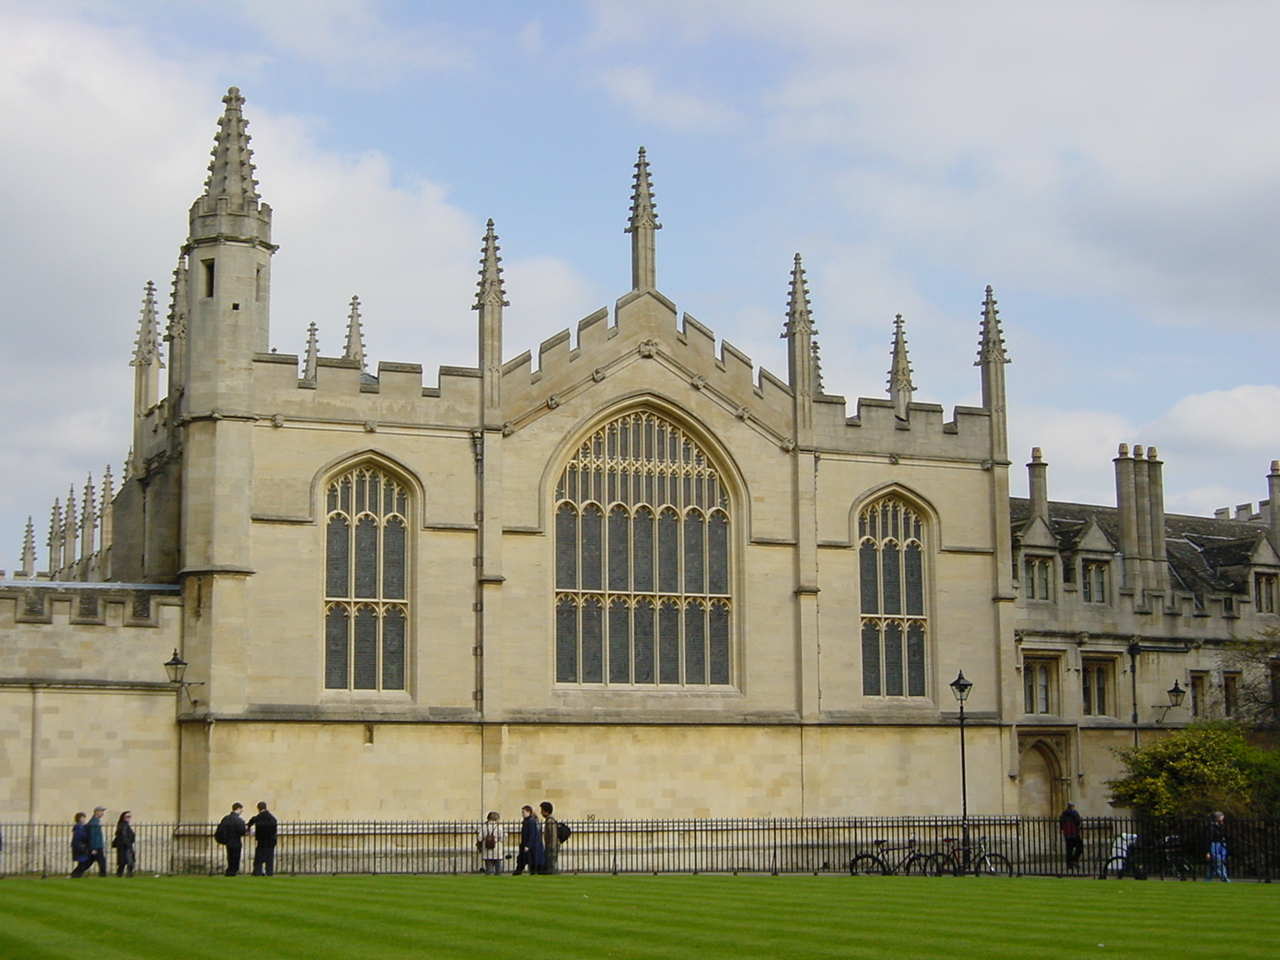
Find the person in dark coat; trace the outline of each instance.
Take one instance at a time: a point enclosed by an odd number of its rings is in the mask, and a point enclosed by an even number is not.
[[[105,878],[107,874],[107,865],[105,853],[106,845],[101,820],[102,815],[107,811],[102,807],[95,807],[93,815],[86,824],[87,836],[89,847],[89,862],[98,864],[99,876]]]
[[[74,823],[71,840],[71,848],[73,860],[76,865],[71,874],[70,878],[79,878],[83,876],[90,863],[88,833],[85,812],[77,812],[74,817]]]
[[[252,876],[274,876],[274,857],[277,840],[278,821],[269,810],[266,802],[258,802],[257,812],[248,822],[247,827],[253,830],[255,839],[255,852]]]
[[[220,822],[215,832],[215,840],[225,847],[227,863],[225,875],[230,877],[238,874],[240,865],[243,837],[248,833],[248,827],[240,815],[244,805],[234,802],[230,811]]]
[[[136,835],[131,824],[131,812],[126,810],[121,813],[117,823],[112,845],[116,852],[117,870],[117,877],[127,876],[132,877],[134,872]]]
[[[1083,851],[1083,842],[1081,826],[1082,819],[1074,802],[1069,802],[1059,819],[1061,833],[1064,840],[1066,857],[1066,869],[1075,869]]]
[[[1227,853],[1227,841],[1225,825],[1225,815],[1221,812],[1213,812],[1206,829],[1206,843],[1207,847],[1206,858],[1206,880],[1220,880],[1224,882],[1230,882],[1226,867]]]
[[[545,865],[545,857],[541,826],[530,805],[525,805],[522,809],[523,820],[516,867],[513,875],[520,875],[527,866],[532,876],[541,872]]]

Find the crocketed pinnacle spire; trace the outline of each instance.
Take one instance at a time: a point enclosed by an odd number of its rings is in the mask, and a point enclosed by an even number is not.
[[[890,397],[895,407],[895,416],[902,421],[908,419],[909,406],[914,389],[912,381],[902,315],[898,314],[895,318],[895,326],[892,350],[891,366],[888,383]]]
[[[361,320],[359,297],[353,295],[350,302],[350,309],[346,334],[346,342],[344,352],[344,359],[358,361],[362,372],[366,367],[365,350]]]
[[[259,198],[252,160],[252,151],[249,146],[250,138],[246,130],[248,123],[241,112],[244,101],[238,88],[233,86],[223,98],[225,108],[219,124],[205,188],[204,197],[214,200],[225,197],[229,202],[229,211],[235,213],[255,209]]]
[[[782,338],[789,339],[801,334],[810,335],[816,332],[812,322],[807,284],[800,254],[796,253],[794,257],[794,264],[791,276],[787,317]]]
[[[162,368],[164,363],[158,359],[159,333],[155,294],[156,290],[154,282],[148,280],[146,284],[133,360],[129,364],[136,367],[148,366],[155,362]]]
[[[656,282],[654,232],[662,227],[657,218],[653,197],[645,148],[640,146],[635,169],[631,211],[626,232],[632,235],[632,269],[634,290],[654,289]]]
[[[813,386],[816,394],[823,394],[824,388],[821,366],[819,344],[816,336],[812,339],[811,348]]]
[[[314,321],[309,324],[308,337],[304,359],[303,375],[302,379],[306,381],[315,382],[317,378],[318,360],[318,347],[317,326]]]
[[[505,291],[503,286],[501,262],[502,258],[498,256],[499,247],[494,229],[494,221],[489,218],[483,241],[479,275],[477,300],[473,308],[479,310],[486,306],[503,307],[510,305],[505,299]]]
[[[26,525],[21,552],[20,569],[32,577],[35,570],[35,539],[33,518],[29,515]]]
[[[993,289],[989,284],[985,290],[978,357],[974,365],[979,366],[989,363],[1009,363],[1004,347],[1004,342],[998,316],[999,312],[996,308],[997,301],[993,298]]]

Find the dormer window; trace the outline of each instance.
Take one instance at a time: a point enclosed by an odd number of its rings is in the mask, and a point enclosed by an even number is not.
[[[1026,599],[1048,601],[1053,599],[1052,589],[1054,582],[1052,557],[1025,557],[1024,566],[1023,588]]]
[[[1088,603],[1103,604],[1107,603],[1108,592],[1107,585],[1109,564],[1105,562],[1093,561],[1083,561],[1081,569],[1081,595],[1083,602]]]

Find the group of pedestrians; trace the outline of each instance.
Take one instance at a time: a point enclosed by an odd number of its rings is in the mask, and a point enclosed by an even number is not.
[[[1206,879],[1230,882],[1227,870],[1227,839],[1224,812],[1214,811],[1206,826],[1205,843]],[[1077,869],[1083,850],[1082,819],[1074,802],[1069,802],[1059,818],[1060,831],[1064,840],[1067,869],[1072,870]]]
[[[554,807],[550,801],[543,801],[539,806],[542,818],[541,823],[530,805],[523,806],[521,812],[522,818],[516,863],[513,875],[521,875],[527,870],[531,876],[558,873],[558,854],[563,839],[561,826],[553,815]],[[485,875],[501,875],[505,872],[502,845],[506,832],[500,823],[500,813],[491,810],[478,831],[476,846],[482,858]]]
[[[236,876],[239,872],[244,839],[252,830],[255,840],[255,849],[252,876],[273,876],[275,851],[277,843],[278,824],[276,818],[269,810],[266,802],[258,802],[257,813],[246,822],[242,817],[243,805],[237,802],[233,804],[229,813],[223,817],[215,831],[214,840],[225,848],[226,858],[225,876]]]
[[[70,878],[81,878],[96,863],[100,877],[106,877],[108,872],[106,853],[105,833],[102,820],[106,807],[95,807],[91,818],[87,818],[84,812],[75,813],[71,844],[74,866]],[[125,810],[119,815],[111,845],[116,853],[116,877],[133,876],[136,862],[136,835],[132,825],[131,811]]]

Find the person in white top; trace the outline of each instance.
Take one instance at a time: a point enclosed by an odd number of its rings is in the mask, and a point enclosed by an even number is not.
[[[482,857],[485,875],[503,875],[503,862],[502,843],[506,834],[499,822],[500,814],[496,811],[490,811],[487,816],[485,823],[479,828],[476,846]]]

